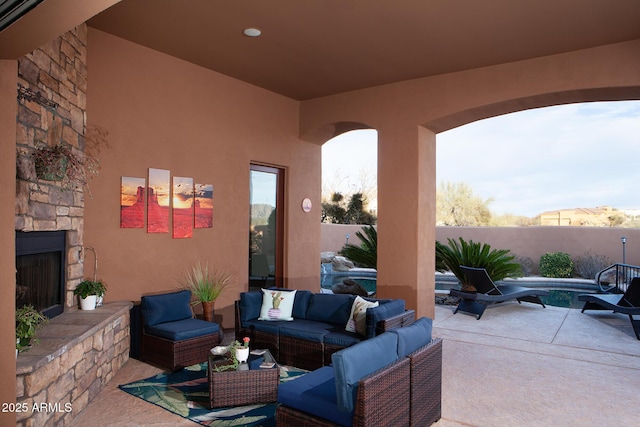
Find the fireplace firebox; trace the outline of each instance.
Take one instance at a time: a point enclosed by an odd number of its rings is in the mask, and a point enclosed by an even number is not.
[[[16,308],[31,304],[49,318],[57,316],[63,312],[66,257],[66,231],[21,232],[16,230]]]

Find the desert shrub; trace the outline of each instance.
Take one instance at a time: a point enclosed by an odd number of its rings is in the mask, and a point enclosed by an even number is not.
[[[574,269],[574,264],[569,254],[562,252],[556,252],[552,253],[547,253],[541,257],[539,266],[540,270],[540,274],[544,277],[564,278],[568,278],[572,277]]]
[[[533,274],[534,266],[534,262],[530,257],[516,256],[515,260],[520,266],[521,272],[523,277],[527,277],[532,275]]]
[[[588,251],[576,259],[575,264],[575,271],[578,276],[587,279],[594,279],[597,273],[607,267],[614,263],[606,256],[597,254],[592,251]]]

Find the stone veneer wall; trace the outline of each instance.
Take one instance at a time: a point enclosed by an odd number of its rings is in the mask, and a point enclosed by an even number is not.
[[[130,339],[130,311],[133,304],[129,302],[108,303],[92,312],[87,313],[81,311],[69,312],[56,317],[38,333],[39,342],[36,347],[19,355],[16,362],[17,402],[16,420],[18,426],[31,427],[50,425],[61,427],[71,424],[71,420],[86,407],[129,359]]]
[[[17,176],[15,211],[15,230],[20,231],[50,231],[67,230],[67,256],[65,305],[70,308],[76,304],[72,291],[84,276],[84,269],[80,258],[83,239],[84,188],[64,189],[59,182],[36,180],[32,154],[38,143],[55,144],[63,142],[71,146],[75,155],[84,156],[86,127],[87,51],[87,26],[83,24],[19,59],[18,64],[18,83],[47,99],[58,104],[57,108],[44,106],[37,102],[24,99],[18,99],[17,134]]]

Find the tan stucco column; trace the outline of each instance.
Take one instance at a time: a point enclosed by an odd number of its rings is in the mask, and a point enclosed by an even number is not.
[[[378,265],[377,292],[379,298],[404,298],[408,308],[415,309],[417,317],[425,316],[433,318],[434,314],[435,228],[435,201],[436,155],[435,134],[426,128],[415,126],[391,126],[378,129]]]

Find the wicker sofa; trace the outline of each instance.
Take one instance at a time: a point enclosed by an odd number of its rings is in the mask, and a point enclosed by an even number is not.
[[[277,425],[282,427],[315,426],[411,426],[422,427],[430,425],[441,418],[442,339],[431,339],[431,319],[421,318],[410,326],[385,333],[337,352],[332,356],[333,364],[313,371],[299,378],[280,384],[278,391]]]
[[[266,293],[288,292],[282,289],[272,289],[246,292],[240,294],[240,298],[235,304],[235,329],[236,337],[249,337],[253,348],[268,348],[279,363],[312,370],[332,363],[331,355],[342,349],[371,338],[386,331],[405,326],[413,322],[415,318],[415,311],[406,309],[404,299],[382,300],[365,299],[378,305],[363,312],[364,320],[362,333],[346,331],[345,326],[349,321],[357,298],[355,295],[315,293],[304,290],[296,290],[290,320],[260,320],[262,308]]]

